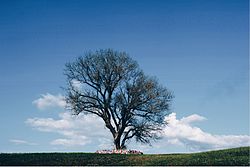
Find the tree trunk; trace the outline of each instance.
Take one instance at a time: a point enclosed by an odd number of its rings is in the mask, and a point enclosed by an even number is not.
[[[115,149],[118,150],[122,149],[121,148],[120,139],[121,139],[119,135],[114,139],[114,141]]]
[[[116,140],[114,141],[115,147],[116,150],[120,150],[121,149],[120,142],[121,141]]]
[[[124,149],[125,149],[125,143],[121,143],[121,139],[125,128],[125,126],[122,126],[122,128],[118,130],[119,131],[115,133],[114,138],[114,143],[115,147],[117,150]]]

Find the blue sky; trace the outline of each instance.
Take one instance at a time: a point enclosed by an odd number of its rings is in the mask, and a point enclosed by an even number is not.
[[[249,5],[247,0],[127,0],[75,0],[71,1],[41,0],[6,1],[2,0],[0,4],[0,59],[1,93],[0,97],[1,125],[0,152],[35,152],[58,151],[81,151],[92,152],[103,147],[107,147],[109,140],[105,134],[100,122],[93,122],[92,130],[101,130],[97,134],[88,136],[88,129],[82,129],[81,135],[74,138],[67,136],[68,132],[79,132],[70,126],[64,128],[65,124],[80,126],[86,125],[72,119],[62,107],[62,97],[64,93],[61,88],[66,84],[63,72],[65,63],[73,60],[77,57],[83,55],[85,51],[109,48],[129,53],[132,58],[138,61],[141,68],[149,75],[157,76],[160,82],[174,92],[175,96],[172,106],[173,114],[168,117],[173,123],[163,140],[150,147],[136,145],[132,142],[131,147],[140,149],[147,153],[186,152],[249,145],[249,58]],[[185,136],[183,132],[170,135],[171,130],[184,127],[189,130]],[[97,140],[91,140],[100,134],[107,143]],[[205,137],[214,141],[213,143],[207,143],[198,136]],[[216,142],[224,140],[231,145]],[[77,118],[83,121],[88,118]],[[95,117],[88,120],[96,121]],[[39,108],[39,104],[45,107]],[[50,127],[58,124],[58,127]]]

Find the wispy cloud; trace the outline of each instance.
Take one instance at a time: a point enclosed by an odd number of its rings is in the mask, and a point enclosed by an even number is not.
[[[216,82],[208,88],[207,95],[203,98],[205,98],[204,101],[206,102],[212,100],[217,100],[224,99],[229,97],[236,96],[241,90],[242,89],[248,90],[248,86],[249,80],[248,70],[242,70],[236,73],[233,73],[228,76],[224,78],[222,78]]]
[[[201,121],[205,120],[205,118],[196,114],[185,117],[179,120],[176,117],[176,113],[173,113],[168,116],[164,120],[168,122],[168,126],[164,129],[164,135],[165,139],[167,139],[169,144],[178,145],[184,145],[188,147],[190,149],[194,151],[205,150],[219,149],[244,146],[249,146],[250,144],[250,136],[246,135],[217,135],[209,133],[204,131],[198,127],[192,125],[193,122]]]
[[[64,138],[56,139],[50,142],[51,145],[62,145],[67,147],[76,146],[83,146],[88,143],[92,143],[91,142],[86,136],[83,136],[79,135],[79,136],[71,138],[65,139],[67,138]]]
[[[56,95],[53,95],[49,93],[41,95],[42,97],[38,99],[33,101],[32,103],[38,107],[38,108],[42,110],[45,109],[52,107],[57,107],[64,108],[66,105],[65,97],[60,94]]]
[[[73,116],[68,112],[64,112],[59,114],[59,119],[47,118],[30,118],[26,120],[26,124],[27,124],[36,129],[43,132],[50,132],[59,134],[63,137],[54,140],[49,143],[52,145],[60,145],[68,147],[75,146],[83,146],[90,143],[99,143],[100,146],[105,145],[104,141],[107,141],[107,138],[110,138],[109,133],[105,127],[103,122],[100,118],[93,115],[85,115]],[[102,141],[98,139],[100,139],[105,139]]]
[[[17,145],[37,145],[37,143],[29,142],[24,140],[16,139],[11,139],[8,141]]]

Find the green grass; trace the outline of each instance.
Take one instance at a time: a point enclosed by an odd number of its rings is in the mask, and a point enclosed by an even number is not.
[[[183,154],[156,154],[134,155],[128,155],[106,154],[84,153],[9,153],[11,154],[4,153],[0,154],[0,165],[9,165],[14,166],[18,165],[27,166],[37,166],[35,165],[44,166],[48,165],[59,166],[78,166],[99,165],[103,166],[107,165],[112,166],[117,166],[115,165],[124,166],[122,165],[129,166],[133,165],[140,166],[144,166],[148,165],[155,166],[168,165],[181,166],[186,165],[198,166],[196,165],[202,166],[204,165],[209,166],[213,165],[220,166],[220,165],[227,166],[236,166],[242,165],[249,166],[250,162],[249,155],[250,147],[239,147],[241,148],[236,148],[216,151],[212,151],[199,153]]]

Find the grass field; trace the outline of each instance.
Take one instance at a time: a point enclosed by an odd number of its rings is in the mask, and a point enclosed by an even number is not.
[[[213,165],[220,166],[218,165],[229,166],[236,166],[242,165],[249,166],[250,162],[249,155],[250,147],[239,147],[241,148],[236,148],[216,151],[212,151],[199,153],[183,154],[156,154],[134,155],[128,155],[106,154],[84,153],[9,153],[11,154],[3,153],[0,154],[0,165],[10,165],[14,166],[18,165],[27,166],[37,165],[42,166],[48,165],[65,166],[75,166],[99,165],[103,166],[107,165],[111,166],[118,165],[122,166],[124,165],[128,166],[133,165],[140,166],[153,165],[151,166],[172,165],[182,166],[185,165],[197,165],[201,166],[204,165],[208,166]]]

